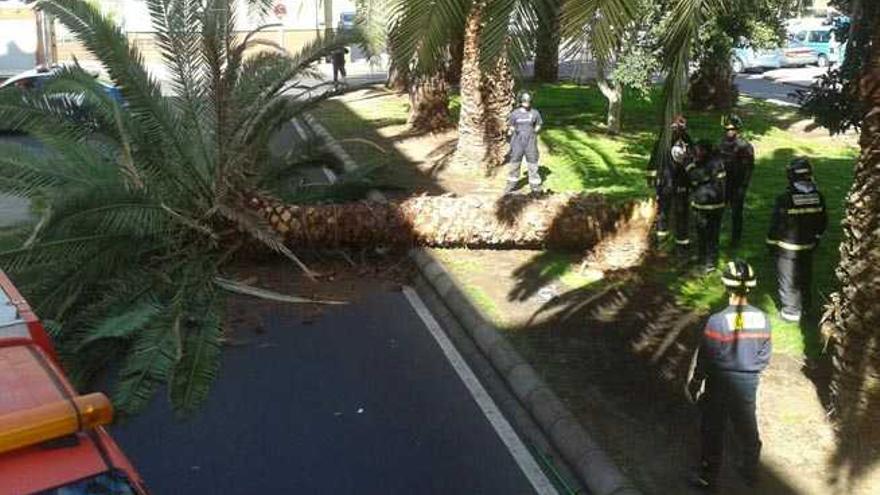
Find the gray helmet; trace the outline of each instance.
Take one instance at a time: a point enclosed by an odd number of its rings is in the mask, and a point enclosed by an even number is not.
[[[741,130],[744,124],[742,120],[737,114],[731,114],[726,116],[723,122],[723,125],[726,130]]]
[[[532,96],[529,92],[525,91],[524,91],[520,93],[519,99],[520,103],[531,103],[532,101]]]
[[[787,173],[789,182],[791,183],[807,181],[812,181],[813,177],[813,172],[812,167],[808,159],[801,157],[792,160],[787,167]]]

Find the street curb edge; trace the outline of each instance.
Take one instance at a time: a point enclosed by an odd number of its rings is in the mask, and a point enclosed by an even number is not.
[[[488,319],[471,303],[459,284],[429,249],[415,248],[408,253],[421,274],[494,367],[575,473],[594,495],[641,495],[641,493],[625,475],[527,362]]]

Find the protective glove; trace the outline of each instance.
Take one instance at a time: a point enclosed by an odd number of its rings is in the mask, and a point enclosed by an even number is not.
[[[685,395],[687,399],[690,403],[695,404],[699,401],[702,396],[704,392],[704,388],[705,380],[701,379],[692,378],[687,384],[685,388]]]

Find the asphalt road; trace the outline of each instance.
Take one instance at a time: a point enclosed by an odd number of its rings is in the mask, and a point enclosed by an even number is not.
[[[265,334],[254,335],[247,345],[225,349],[221,374],[199,416],[184,422],[174,420],[165,396],[160,396],[144,414],[112,429],[114,436],[156,494],[244,494],[267,493],[328,494],[524,494],[537,492],[525,474],[530,458],[517,460],[483,411],[427,327],[401,292],[376,293],[363,302],[333,309],[312,323],[305,323],[291,311],[276,310],[264,315]]]
[[[741,94],[749,96],[754,98],[766,100],[779,104],[797,106],[797,101],[789,95],[799,88],[792,85],[771,81],[763,78],[762,74],[741,74],[736,77],[735,82],[739,89]]]

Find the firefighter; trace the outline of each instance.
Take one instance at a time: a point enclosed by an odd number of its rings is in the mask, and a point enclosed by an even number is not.
[[[685,167],[691,184],[691,205],[695,218],[695,223],[697,228],[698,262],[703,263],[707,273],[715,270],[718,258],[720,231],[726,197],[726,175],[723,161],[716,153],[711,143],[706,141],[700,141],[693,148],[693,161]]]
[[[767,243],[776,256],[778,293],[780,305],[780,316],[787,321],[798,322],[804,310],[809,308],[810,298],[813,253],[827,226],[827,215],[824,197],[818,190],[813,178],[812,167],[806,158],[796,158],[789,165],[787,169],[789,185],[787,191],[777,197],[773,211]]]
[[[538,166],[539,154],[537,143],[537,135],[543,125],[543,121],[540,113],[531,107],[532,95],[526,91],[519,96],[520,106],[511,113],[508,120],[508,135],[511,140],[510,156],[507,183],[503,194],[512,193],[516,188],[519,180],[521,161],[525,155],[527,165],[529,185],[533,193],[540,193],[543,188]]]
[[[745,261],[737,260],[728,263],[722,275],[722,281],[729,294],[729,306],[721,312],[713,314],[705,325],[694,361],[691,377],[688,381],[685,392],[690,401],[698,404],[701,412],[701,463],[690,479],[694,486],[706,489],[715,488],[722,462],[724,430],[728,418],[731,422],[743,451],[742,462],[738,471],[749,486],[756,484],[759,458],[762,445],[759,435],[756,417],[756,396],[761,371],[768,365],[771,354],[771,329],[768,317],[764,312],[748,304],[747,293],[757,285],[754,270]]]
[[[719,147],[719,151],[724,162],[727,175],[727,182],[726,187],[728,204],[731,210],[732,226],[731,243],[734,248],[739,246],[742,236],[744,202],[754,167],[754,147],[738,135],[743,125],[741,117],[731,113],[724,121],[725,134],[722,138]]]
[[[687,121],[682,115],[677,115],[673,120],[670,128],[672,136],[672,144],[668,158],[651,165],[660,170],[649,171],[649,177],[656,177],[655,185],[658,207],[658,214],[655,227],[656,242],[663,242],[669,235],[669,229],[674,217],[674,235],[677,255],[683,258],[687,257],[690,240],[688,227],[689,215],[689,194],[690,186],[686,171],[686,167],[692,159],[692,140],[687,131]]]

